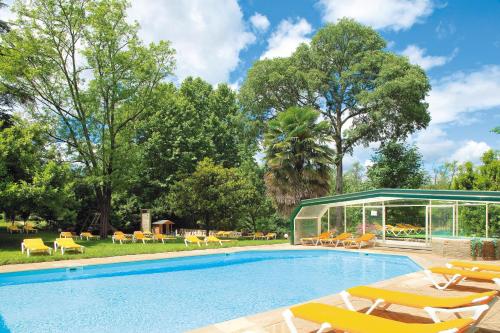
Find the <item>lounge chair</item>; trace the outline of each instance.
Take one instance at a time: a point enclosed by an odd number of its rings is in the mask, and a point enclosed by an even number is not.
[[[141,241],[145,244],[147,241],[151,241],[151,243],[154,239],[141,231],[134,231],[132,241],[133,239],[133,242]]]
[[[472,319],[477,321],[486,314],[490,303],[494,302],[498,292],[494,291],[472,294],[466,296],[456,297],[440,297],[420,295],[412,293],[402,292],[365,286],[358,286],[342,291],[340,294],[346,306],[349,310],[356,311],[353,306],[350,300],[351,296],[370,300],[374,304],[364,313],[369,314],[380,305],[383,305],[382,309],[386,310],[390,305],[395,304],[409,307],[422,309],[427,312],[431,319],[436,323],[441,321],[438,316],[438,313],[452,313],[458,316],[463,312],[474,312]]]
[[[176,240],[176,237],[170,236],[165,235],[165,234],[164,234],[157,233],[153,234],[153,240],[157,241],[161,241],[163,243],[168,240]]]
[[[408,235],[409,235],[408,231],[406,228],[402,228],[391,225],[386,225],[386,232],[396,237],[400,237],[401,234]]]
[[[219,243],[222,247],[223,243],[233,242],[233,240],[226,240],[228,239],[222,240],[214,236],[207,236],[209,237],[205,237],[204,241],[206,246],[208,246],[209,243]]]
[[[201,241],[197,236],[192,235],[194,236],[186,236],[184,240],[186,247],[188,246],[188,243],[194,243],[198,245],[200,247],[202,243],[202,239]]]
[[[232,232],[230,231],[219,231],[214,235],[217,237],[227,238],[231,237]]]
[[[347,240],[352,237],[352,234],[350,233],[344,232],[337,236],[332,238],[321,239],[320,241],[321,245],[329,244],[331,245],[335,244],[335,248],[336,247],[341,243]]]
[[[269,232],[271,233],[267,233],[264,237],[268,240],[275,239],[277,238],[277,234],[273,232]]]
[[[327,231],[322,233],[316,237],[309,237],[301,238],[300,241],[302,245],[306,245],[309,243],[313,245],[317,245],[322,241],[320,240],[325,240],[331,238],[331,232],[329,231]]]
[[[114,243],[118,242],[121,244],[123,244],[125,242],[131,242],[132,240],[132,238],[128,237],[123,232],[119,231],[115,231],[112,237],[112,242]]]
[[[73,238],[57,238],[54,242],[54,249],[56,252],[59,247],[63,256],[66,251],[71,250],[78,251],[82,253],[84,252],[85,247],[74,242]]]
[[[485,271],[500,272],[500,265],[487,264],[474,262],[458,261],[452,261],[445,265],[449,268],[460,268],[473,271]]]
[[[458,284],[465,279],[471,279],[495,283],[500,287],[500,272],[468,271],[469,270],[458,269],[443,267],[434,267],[424,270],[426,277],[437,289],[442,290],[446,289],[450,286],[454,286]],[[437,282],[433,275],[434,274],[443,275],[445,282],[441,284]]]
[[[19,227],[15,224],[13,225],[11,225],[7,226],[7,228],[8,232],[12,234],[18,232],[16,233],[21,233],[22,231],[22,229],[18,228]]]
[[[255,232],[253,236],[253,238],[254,240],[259,239],[264,239],[265,237],[265,235],[261,232]]]
[[[32,225],[28,224],[23,227],[25,233],[27,233],[27,234],[31,232],[33,233],[37,233],[38,231],[38,229],[34,228]]]
[[[28,257],[29,257],[31,253],[38,252],[48,252],[50,256],[52,253],[52,249],[48,246],[46,246],[41,238],[36,238],[32,239],[24,239],[21,245],[22,254],[26,251]]]
[[[316,333],[321,333],[331,329],[343,332],[356,333],[459,333],[466,332],[474,323],[474,319],[457,319],[444,322],[424,324],[418,323],[406,323],[353,311],[329,305],[318,303],[309,303],[297,306],[285,310],[282,314],[291,333],[297,333],[298,331],[292,320],[295,317],[320,324],[320,328]]]
[[[59,238],[71,238],[76,237],[74,238],[79,237],[77,236],[71,232],[61,232]]]
[[[356,247],[359,249],[364,245],[369,246],[371,242],[374,245],[376,236],[375,235],[370,233],[367,233],[355,239],[348,239],[343,241],[343,245],[346,247]]]
[[[100,239],[100,236],[98,235],[94,235],[90,232],[82,232],[80,235],[80,239],[86,238],[84,239],[89,240],[96,240]]]

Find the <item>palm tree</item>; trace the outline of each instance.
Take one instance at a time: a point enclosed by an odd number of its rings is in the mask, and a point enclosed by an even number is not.
[[[265,159],[268,170],[265,175],[266,188],[282,216],[288,216],[296,205],[303,199],[326,195],[329,191],[334,152],[328,145],[330,141],[329,126],[326,121],[318,121],[320,113],[309,108],[292,107],[281,113],[274,119],[269,122],[264,138],[264,144],[266,152]]]

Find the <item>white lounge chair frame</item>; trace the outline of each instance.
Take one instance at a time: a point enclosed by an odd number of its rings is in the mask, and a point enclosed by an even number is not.
[[[442,322],[441,321],[438,315],[440,313],[449,313],[453,314],[459,318],[461,312],[474,312],[472,318],[476,321],[482,317],[490,307],[490,306],[496,302],[496,296],[490,303],[490,305],[484,304],[463,307],[457,308],[446,308],[424,307],[423,309],[435,323]],[[386,310],[393,304],[398,304],[396,303],[387,303],[383,298],[379,298],[371,302],[373,303],[365,313],[369,314],[379,306],[383,304],[382,310]],[[350,300],[351,295],[345,290],[340,293],[340,295],[345,304],[348,309],[352,311],[356,311]],[[473,300],[471,303],[476,303],[481,302],[487,299],[487,295]]]
[[[460,274],[459,273],[455,274],[450,278],[443,274],[441,274],[445,280],[445,282],[444,283],[440,283],[434,278],[433,274],[436,274],[428,270],[424,270],[425,278],[433,284],[436,288],[440,290],[444,290],[448,288],[449,286],[453,286],[456,285],[462,281],[464,281],[467,276]],[[493,282],[499,286],[500,286],[500,278],[493,278],[492,281]],[[466,274],[467,270],[464,270],[465,275]]]

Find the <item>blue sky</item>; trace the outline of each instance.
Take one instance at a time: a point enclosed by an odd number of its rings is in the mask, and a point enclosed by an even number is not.
[[[411,62],[421,65],[427,72],[433,88],[427,99],[433,121],[427,129],[411,136],[408,141],[416,144],[422,152],[427,168],[451,160],[472,160],[477,162],[481,154],[489,148],[500,149],[500,135],[490,133],[490,129],[500,124],[500,0],[467,1],[417,0],[185,0],[133,0],[129,13],[131,20],[137,20],[141,25],[140,35],[147,41],[170,40],[177,51],[177,81],[189,75],[200,76],[213,84],[227,82],[237,89],[254,61],[264,57],[288,56],[300,42],[307,42],[321,26],[345,16],[353,18],[376,29],[388,41],[388,50],[408,56]],[[347,169],[355,161],[366,163],[377,144],[370,147],[360,147],[355,150],[354,155],[345,159]],[[10,14],[4,10],[0,17],[9,18]]]

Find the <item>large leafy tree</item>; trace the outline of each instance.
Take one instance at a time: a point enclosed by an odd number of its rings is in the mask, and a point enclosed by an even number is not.
[[[192,217],[201,222],[207,233],[214,227],[218,229],[228,225],[237,218],[241,212],[240,208],[244,198],[244,190],[248,185],[248,180],[243,177],[236,168],[224,168],[223,166],[215,164],[212,160],[207,158],[199,162],[194,172],[189,176],[173,184],[168,197],[168,202],[174,214],[183,217]]]
[[[67,149],[66,155],[81,166],[94,189],[101,217],[101,235],[106,235],[108,230],[112,196],[115,186],[121,179],[122,170],[127,169],[127,163],[122,163],[121,157],[125,156],[132,126],[144,113],[155,88],[172,70],[174,53],[167,42],[143,46],[137,35],[138,27],[126,20],[127,1],[121,0],[97,0],[87,1],[67,0],[57,1],[35,0],[27,3],[18,1],[13,9],[17,13],[16,28],[4,35],[1,46],[3,51],[0,72],[9,85],[34,97],[33,116],[54,125],[50,135]]]
[[[209,158],[225,167],[237,167],[244,161],[253,159],[252,149],[249,145],[252,139],[246,134],[245,125],[246,121],[238,106],[235,93],[224,83],[214,87],[201,79],[187,78],[178,88],[171,84],[161,84],[155,90],[144,119],[138,125],[135,139],[137,154],[134,170],[130,173],[129,194],[124,196],[130,202],[129,198],[136,197],[135,203],[144,207],[152,207],[154,215],[164,215],[168,209],[165,204],[165,197],[173,183],[193,173],[198,162],[205,158]]]
[[[276,118],[270,121],[264,139],[266,165],[268,169],[265,175],[265,180],[268,190],[278,210],[282,215],[287,216],[300,200],[325,195],[329,192],[329,184],[333,154],[332,149],[328,147],[329,139],[329,124],[325,121],[318,121],[320,114],[311,108],[292,107],[287,110],[278,114]]]
[[[425,72],[419,67],[409,63],[408,59],[385,50],[386,43],[377,32],[350,19],[342,19],[336,24],[328,24],[317,32],[309,45],[302,43],[290,57],[257,61],[249,71],[241,90],[241,99],[246,109],[260,119],[274,116],[276,112],[282,112],[292,106],[307,106],[318,110],[328,122],[330,134],[335,145],[336,187],[335,192],[339,194],[343,192],[343,157],[351,152],[355,146],[376,141],[384,141],[403,138],[413,131],[426,127],[431,119],[424,99],[430,88]]]
[[[40,124],[32,124],[15,116],[12,119],[12,125],[0,131],[0,211],[5,212],[7,217],[12,220],[18,215],[25,219],[32,213],[47,219],[55,220],[61,218],[73,218],[73,213],[69,210],[74,207],[73,186],[71,171],[68,165],[61,162],[59,155],[50,144],[48,138]]]
[[[367,175],[374,187],[379,188],[420,188],[426,181],[426,173],[423,167],[422,157],[416,146],[412,146],[402,143],[392,141],[384,144],[380,147],[372,157],[373,165],[368,168]]]

